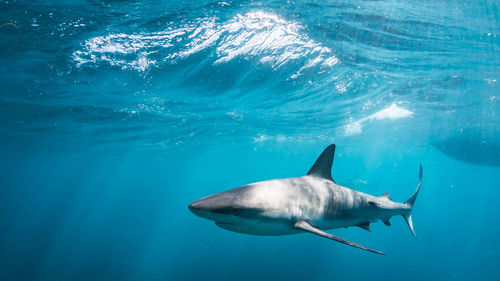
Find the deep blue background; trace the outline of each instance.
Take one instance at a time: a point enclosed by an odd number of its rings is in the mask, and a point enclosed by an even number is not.
[[[0,10],[0,280],[320,280],[492,280],[499,279],[500,235],[498,167],[478,164],[497,163],[500,156],[500,73],[500,25],[498,1],[291,1],[103,1],[1,1]],[[424,167],[424,181],[412,215],[418,239],[414,239],[402,218],[393,218],[390,229],[381,223],[374,224],[372,234],[358,228],[331,230],[337,235],[388,253],[383,257],[307,234],[277,237],[250,236],[229,232],[188,212],[187,205],[198,198],[255,181],[304,175],[324,148],[331,143],[338,144],[332,174],[337,183],[377,196],[387,191],[395,201],[405,201],[416,188],[419,163]]]

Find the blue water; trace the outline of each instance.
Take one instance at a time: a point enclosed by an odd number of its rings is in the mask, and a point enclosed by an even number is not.
[[[136,1],[9,1],[0,1],[0,280],[421,280],[496,280],[500,278],[500,217],[498,213],[500,158],[500,3],[496,1]],[[252,236],[225,231],[189,212],[187,205],[198,198],[256,181],[304,175],[324,148],[332,142],[338,145],[332,172],[337,183],[377,196],[387,191],[395,201],[405,201],[416,188],[419,163],[424,167],[423,185],[412,215],[418,239],[414,239],[402,217],[393,217],[391,228],[376,222],[371,233],[358,228],[331,230],[334,234],[388,253],[383,257],[308,234],[276,237]]]

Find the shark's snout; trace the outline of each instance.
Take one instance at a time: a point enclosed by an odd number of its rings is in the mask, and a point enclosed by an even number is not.
[[[230,200],[223,194],[217,194],[197,200],[191,203],[188,207],[195,215],[208,219],[212,220],[216,220],[216,216],[218,215],[227,213],[227,211],[230,205]]]
[[[195,201],[190,204],[189,204],[188,208],[193,212],[198,210],[202,210],[203,207],[200,201],[201,200],[197,200]]]
[[[208,219],[216,221],[226,221],[230,217],[239,217],[242,210],[248,209],[247,206],[241,204],[238,200],[238,196],[244,196],[243,191],[244,190],[239,189],[235,190],[232,190],[220,193],[197,200],[191,203],[188,207],[195,215]]]
[[[220,208],[224,207],[224,206],[217,196],[212,196],[200,199],[193,202],[188,206],[191,211],[215,211]]]
[[[188,207],[191,212],[196,215],[204,218],[211,219],[210,203],[208,205],[205,199],[199,199],[201,200],[197,200],[191,203]]]

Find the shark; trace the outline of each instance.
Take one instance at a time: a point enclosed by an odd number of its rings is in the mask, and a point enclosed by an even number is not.
[[[339,185],[333,180],[331,172],[335,151],[335,144],[330,144],[321,154],[305,176],[270,180],[253,183],[212,195],[192,202],[188,207],[191,212],[200,217],[214,221],[217,226],[227,230],[244,234],[274,236],[304,233],[310,233],[377,254],[385,255],[384,252],[372,249],[326,232],[325,230],[355,226],[371,232],[370,224],[381,220],[385,225],[390,226],[390,217],[401,215],[407,223],[412,233],[416,237],[412,220],[412,211],[422,183],[422,165],[420,164],[419,180],[416,190],[410,198],[403,203],[392,201],[387,192],[379,196],[374,196]]]

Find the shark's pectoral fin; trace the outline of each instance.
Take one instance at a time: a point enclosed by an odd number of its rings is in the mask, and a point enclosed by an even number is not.
[[[361,245],[355,243],[345,239],[339,237],[325,232],[319,229],[314,227],[307,222],[302,220],[298,221],[294,224],[295,228],[321,236],[329,239],[349,245],[355,247],[371,252],[379,254],[386,255],[383,252],[371,249]]]

